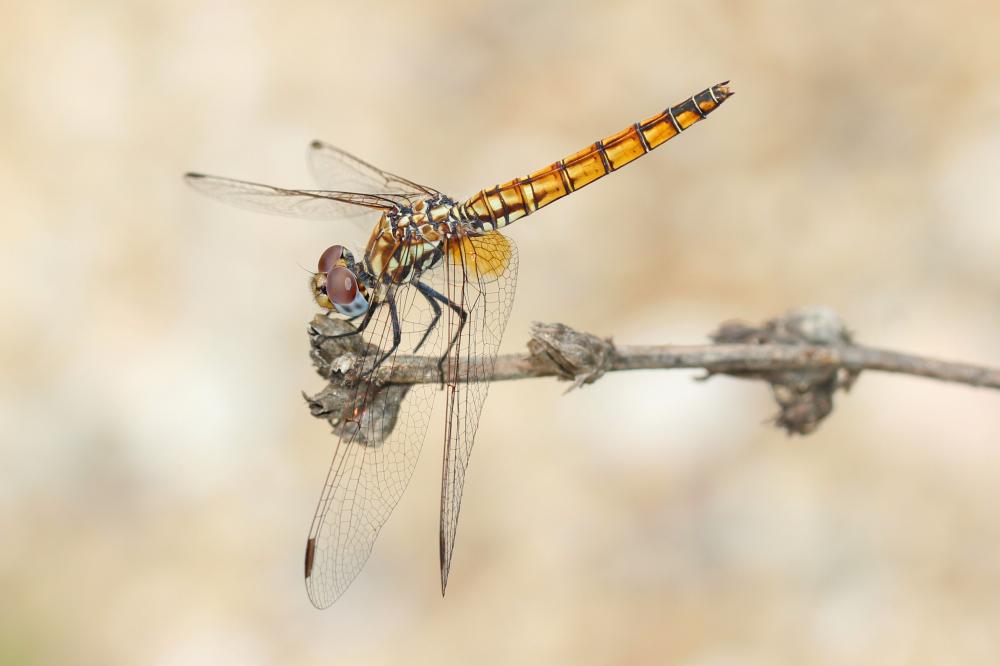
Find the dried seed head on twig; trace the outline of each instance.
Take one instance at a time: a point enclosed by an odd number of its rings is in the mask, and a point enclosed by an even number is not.
[[[807,434],[815,430],[823,419],[833,410],[833,394],[839,389],[848,390],[861,372],[837,367],[827,368],[723,373],[739,377],[760,379],[769,383],[780,410],[775,419],[775,424],[792,434]],[[765,345],[784,345],[843,346],[852,344],[852,337],[843,321],[832,309],[821,306],[805,306],[791,310],[783,316],[771,319],[758,326],[738,321],[725,322],[709,337],[716,343],[735,343]]]

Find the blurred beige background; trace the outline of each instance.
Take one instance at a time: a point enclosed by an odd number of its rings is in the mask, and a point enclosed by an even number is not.
[[[726,78],[738,94],[705,123],[635,165],[511,228],[522,257],[519,291],[503,349],[522,349],[532,320],[557,321],[630,343],[697,343],[724,318],[760,320],[812,302],[836,308],[864,343],[986,364],[1000,365],[1000,6],[995,3],[836,3],[809,1],[388,3],[213,0],[140,2],[4,2],[0,32],[0,312],[0,590],[0,662],[15,664],[501,664],[988,664],[1000,656],[1000,394],[911,378],[866,374],[814,437],[789,439],[767,424],[775,410],[764,387],[723,378],[698,385],[693,371],[619,374],[568,396],[554,380],[494,385],[470,468],[448,597],[439,598],[436,544],[440,429],[431,429],[417,473],[362,574],[338,604],[322,613],[309,606],[301,580],[303,542],[334,444],[326,425],[309,417],[299,392],[320,387],[307,358],[306,325],[313,313],[304,270],[338,235],[339,226],[260,215],[225,207],[183,186],[181,172],[196,170],[284,185],[308,186],[304,147],[317,136],[458,197],[541,166]]]

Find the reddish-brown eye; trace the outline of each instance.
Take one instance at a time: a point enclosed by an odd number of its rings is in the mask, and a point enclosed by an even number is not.
[[[341,245],[333,245],[326,249],[322,254],[318,262],[318,272],[323,273],[329,272],[337,263],[341,258],[345,247]]]
[[[358,289],[357,279],[351,271],[343,267],[335,267],[327,274],[327,295],[332,302],[342,305],[348,305],[354,302]]]

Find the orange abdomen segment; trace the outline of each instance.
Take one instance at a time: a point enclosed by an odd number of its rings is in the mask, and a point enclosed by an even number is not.
[[[713,86],[654,116],[598,141],[584,149],[531,174],[480,192],[461,205],[466,217],[480,221],[487,230],[500,228],[573,192],[640,157],[704,118],[733,94],[726,82]]]

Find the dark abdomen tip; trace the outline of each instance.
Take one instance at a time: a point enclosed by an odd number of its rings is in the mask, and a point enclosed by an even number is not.
[[[728,80],[712,87],[711,91],[720,104],[735,93],[729,86],[729,82]]]

